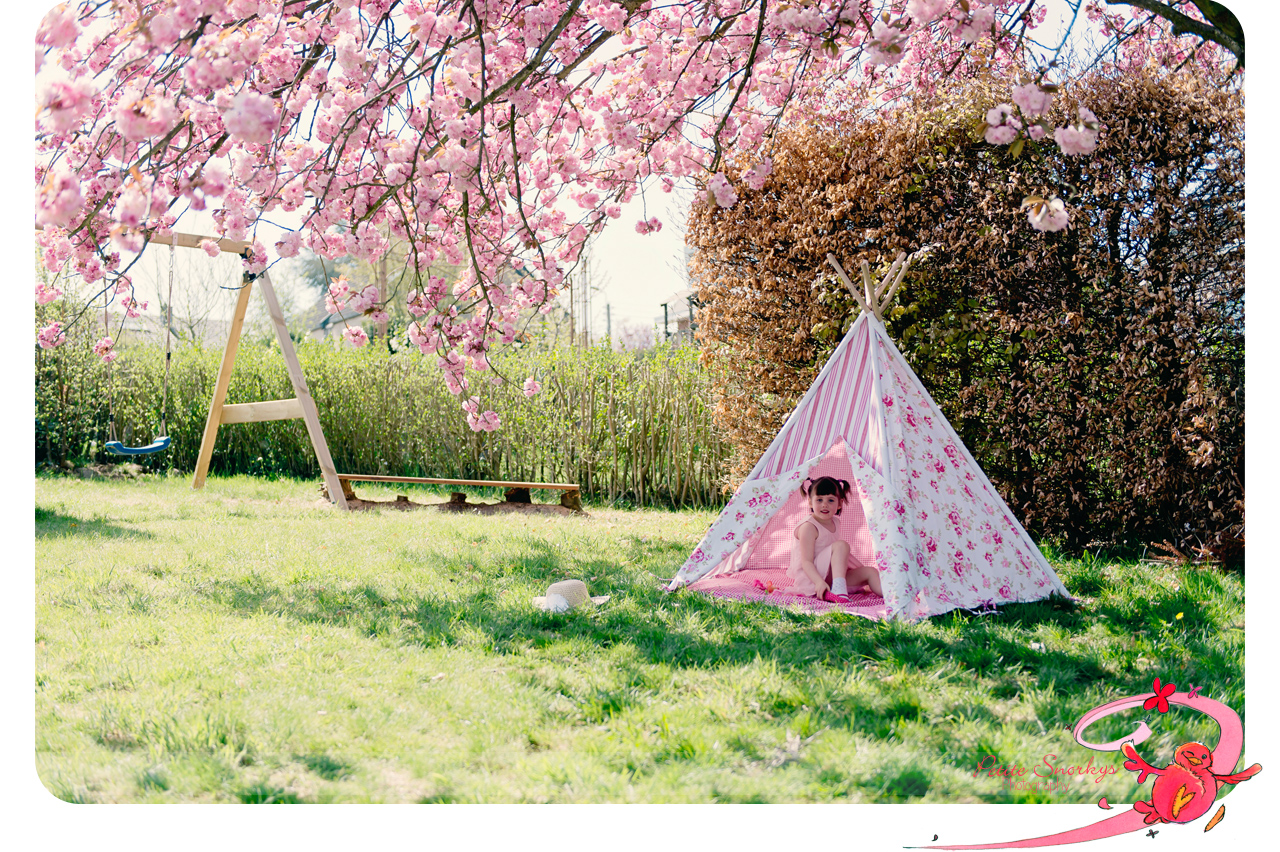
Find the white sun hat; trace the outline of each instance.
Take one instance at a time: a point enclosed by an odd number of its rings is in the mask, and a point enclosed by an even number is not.
[[[590,596],[584,581],[574,579],[557,582],[549,586],[545,596],[536,597],[532,600],[536,607],[552,612],[563,612],[582,606],[590,607],[608,602],[610,596]]]

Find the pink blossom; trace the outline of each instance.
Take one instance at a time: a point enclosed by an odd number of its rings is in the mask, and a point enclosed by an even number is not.
[[[109,363],[117,357],[117,353],[114,349],[114,344],[113,339],[109,336],[104,336],[95,343],[92,349],[95,355],[100,357],[104,363]]]
[[[69,46],[75,42],[81,30],[77,20],[75,7],[68,3],[61,3],[45,15],[37,31],[36,40],[38,44],[61,48]]]
[[[988,143],[998,145],[1006,145],[1011,143],[1017,138],[1018,132],[1016,128],[1010,125],[1000,125],[996,126],[989,126],[983,136]]]
[[[987,111],[986,120],[988,127],[983,137],[991,144],[1005,145],[1010,143],[1016,139],[1022,124],[1014,113],[1013,106],[1009,104],[1001,104]]]
[[[114,210],[114,216],[120,224],[130,228],[136,228],[140,226],[147,213],[150,203],[149,197],[143,189],[135,184],[121,194]]]
[[[531,375],[524,381],[522,390],[526,397],[532,397],[539,393],[541,389],[541,384],[535,380]]]
[[[603,0],[589,7],[587,14],[593,20],[607,30],[614,32],[621,31],[625,22],[627,11],[622,5],[611,0]]]
[[[1062,200],[1055,196],[1048,199],[1041,199],[1032,203],[1028,204],[1028,220],[1034,229],[1042,231],[1054,232],[1062,230],[1068,226],[1069,215]]]
[[[991,7],[979,5],[974,2],[970,2],[970,11],[968,16],[960,25],[957,32],[961,40],[968,44],[974,44],[984,35],[991,34],[995,21],[995,12]]]
[[[1044,137],[1046,133],[1045,127],[1039,123],[1035,123],[1027,126],[1027,134],[1030,139],[1038,141]]]
[[[58,346],[65,342],[67,336],[62,331],[61,322],[55,322],[43,328],[38,332],[37,339],[38,345],[44,349],[50,349]]]
[[[1079,121],[1075,126],[1060,127],[1055,130],[1055,139],[1063,153],[1070,155],[1080,155],[1093,153],[1097,145],[1099,126],[1095,115],[1085,107],[1079,107],[1078,112]]]
[[[374,306],[379,300],[379,291],[377,287],[373,285],[368,285],[358,292],[351,296],[348,305],[352,310],[363,312],[368,310]]]
[[[63,168],[47,173],[44,183],[37,189],[36,202],[36,223],[43,225],[67,225],[79,210],[82,203],[81,185],[74,174]]]
[[[200,241],[199,248],[202,250],[210,257],[217,258],[221,253],[221,249],[218,242],[212,239],[207,238]]]
[[[97,87],[90,80],[80,80],[72,81],[56,80],[49,83],[45,88],[40,99],[41,108],[47,110],[48,114],[43,123],[46,128],[56,133],[66,132],[73,128],[89,113],[94,98],[98,93]]]
[[[480,415],[472,414],[467,414],[467,421],[470,428],[474,431],[480,431],[491,432],[496,430],[500,425],[500,419],[494,411],[487,410]]]
[[[46,305],[59,298],[62,294],[61,290],[42,281],[37,281],[35,288],[35,292],[36,302],[41,305]]]
[[[1026,118],[1035,118],[1047,112],[1053,97],[1053,93],[1045,90],[1037,83],[1029,83],[1014,88],[1012,92],[1012,100]]]
[[[275,103],[270,97],[250,91],[245,91],[236,96],[223,118],[226,129],[232,135],[251,143],[266,144],[270,141],[274,132],[278,117]]]
[[[128,91],[120,98],[113,113],[116,130],[126,139],[137,142],[160,135],[167,131],[179,116],[171,103],[150,96],[144,97],[135,91]]]
[[[892,66],[901,61],[904,55],[903,43],[905,39],[902,31],[899,27],[893,26],[881,19],[877,19],[871,29],[871,39],[868,43],[868,50],[869,60],[872,65],[879,65]]]
[[[710,195],[721,208],[731,208],[737,201],[737,193],[729,183],[723,172],[717,172],[712,178],[707,181],[706,188]]]
[[[907,13],[917,25],[924,25],[941,17],[946,11],[952,0],[908,0],[907,7]]]
[[[743,181],[753,190],[758,191],[763,188],[766,179],[772,172],[773,164],[771,158],[765,157],[762,161],[743,175]]]
[[[343,334],[344,339],[353,346],[358,348],[368,344],[368,334],[359,326],[350,326],[344,329]]]

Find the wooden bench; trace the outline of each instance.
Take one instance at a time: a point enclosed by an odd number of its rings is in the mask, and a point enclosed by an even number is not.
[[[580,499],[580,486],[576,484],[475,480],[374,475],[347,474],[339,473],[338,478],[346,499],[356,499],[349,483],[355,481],[434,484],[506,488],[504,496],[507,502],[531,503],[530,490],[535,489],[562,490],[561,505],[574,511],[582,511]],[[456,503],[465,503],[466,495],[461,492],[455,492],[450,501]]]

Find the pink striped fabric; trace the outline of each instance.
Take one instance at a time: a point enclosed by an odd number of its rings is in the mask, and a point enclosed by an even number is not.
[[[832,356],[816,384],[788,418],[778,439],[773,442],[755,469],[755,478],[771,477],[794,468],[804,461],[824,452],[841,438],[876,471],[884,475],[884,465],[881,456],[882,436],[878,417],[875,417],[874,350],[876,342],[870,323],[861,317]]]

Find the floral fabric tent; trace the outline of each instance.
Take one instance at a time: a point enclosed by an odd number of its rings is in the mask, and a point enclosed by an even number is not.
[[[1004,603],[1071,595],[1011,512],[889,338],[879,317],[884,305],[875,310],[865,308],[767,450],[670,584],[671,590],[685,585],[714,595],[798,605],[813,611],[840,609],[873,618],[919,619],[957,608],[983,608]],[[856,496],[842,513],[840,534],[860,562],[872,562],[881,574],[884,597],[863,593],[844,606],[788,594],[786,573],[793,531],[809,510],[798,486],[805,477],[824,475],[848,479]]]

